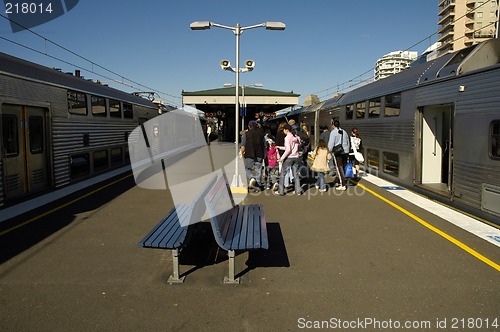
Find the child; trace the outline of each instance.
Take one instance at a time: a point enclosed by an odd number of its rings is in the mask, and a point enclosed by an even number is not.
[[[316,188],[319,188],[319,192],[326,192],[325,173],[330,172],[329,162],[332,157],[327,145],[326,140],[320,139],[317,146],[312,155],[312,157],[314,160],[313,164],[310,168],[318,174],[318,179],[316,183]]]
[[[278,184],[279,168],[278,163],[279,155],[278,150],[273,139],[268,139],[267,142],[269,146],[267,153],[267,167],[266,171],[267,171],[266,189],[271,189],[271,184],[272,182],[274,192],[278,189]]]
[[[360,177],[360,163],[363,163],[364,161],[363,155],[359,152],[360,148],[362,148],[362,141],[360,137],[359,132],[357,128],[353,128],[351,134],[350,140],[351,144],[350,159],[355,167],[355,176],[358,180]]]

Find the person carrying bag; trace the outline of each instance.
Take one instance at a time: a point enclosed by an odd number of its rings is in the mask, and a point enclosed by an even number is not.
[[[346,180],[344,172],[344,168],[347,161],[347,157],[349,153],[349,138],[343,136],[348,136],[346,132],[340,128],[340,124],[338,120],[333,120],[333,128],[330,134],[328,145],[329,150],[331,151],[334,156],[334,163],[337,170],[338,178],[340,185],[335,190],[346,190]]]
[[[351,134],[350,140],[351,144],[350,159],[354,167],[353,172],[353,178],[359,178],[360,176],[360,164],[364,164],[364,157],[359,151],[362,145],[362,141],[360,137],[359,132],[357,128],[353,128]],[[354,170],[355,168],[355,172],[354,174]]]

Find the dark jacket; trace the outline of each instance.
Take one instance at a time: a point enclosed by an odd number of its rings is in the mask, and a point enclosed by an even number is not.
[[[262,129],[257,127],[250,130],[245,133],[246,137],[245,149],[245,153],[244,158],[264,158],[265,154],[264,133]]]

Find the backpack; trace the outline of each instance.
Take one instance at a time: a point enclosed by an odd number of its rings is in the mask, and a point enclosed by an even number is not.
[[[309,145],[310,141],[310,140],[306,133],[300,129],[298,131],[297,129],[296,135],[299,139],[300,140],[299,155],[302,156],[305,151],[307,154],[307,149]]]

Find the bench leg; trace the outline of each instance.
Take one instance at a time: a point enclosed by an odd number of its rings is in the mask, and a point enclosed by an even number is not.
[[[174,249],[172,250],[173,268],[173,275],[172,275],[168,278],[167,282],[171,284],[174,283],[183,283],[185,278],[185,275],[181,278],[179,278],[179,251],[178,249]]]
[[[224,284],[239,284],[241,279],[237,278],[235,280],[235,252],[234,250],[230,250],[228,251],[229,263],[229,276],[224,278]]]

